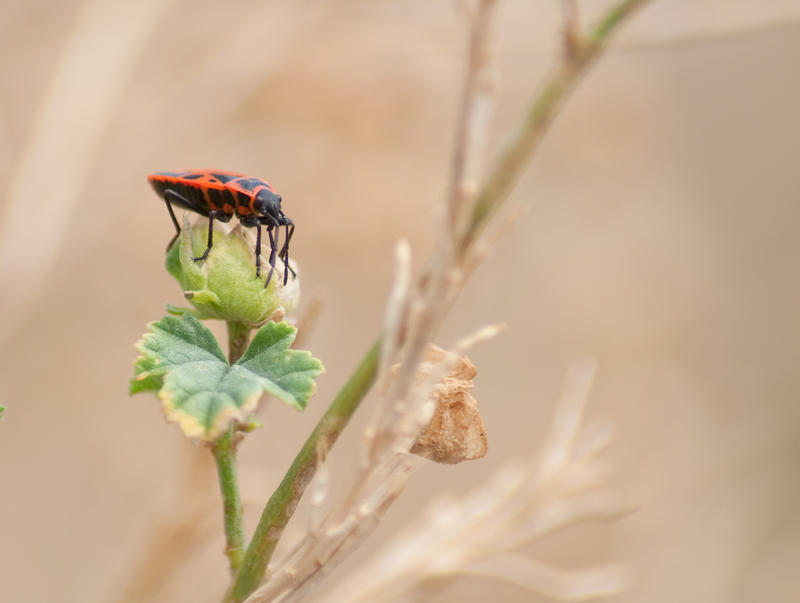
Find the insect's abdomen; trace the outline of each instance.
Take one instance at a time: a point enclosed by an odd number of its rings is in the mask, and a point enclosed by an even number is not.
[[[166,190],[171,189],[190,203],[185,208],[205,216],[211,211],[221,211],[229,216],[233,215],[237,202],[233,194],[222,186],[213,187],[201,181],[197,182],[189,179],[182,175],[173,175],[169,173],[163,174],[154,174],[148,177],[151,184],[157,193],[163,198]],[[185,204],[174,201],[179,205]]]

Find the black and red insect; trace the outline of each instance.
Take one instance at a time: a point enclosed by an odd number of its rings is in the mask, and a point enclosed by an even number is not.
[[[161,172],[149,175],[148,179],[155,190],[164,200],[177,232],[168,246],[168,250],[182,231],[172,208],[174,204],[209,218],[207,248],[201,256],[195,257],[195,261],[206,259],[213,245],[213,221],[228,222],[235,214],[243,226],[257,228],[257,239],[255,248],[256,262],[256,277],[260,277],[261,231],[262,224],[266,228],[270,243],[269,272],[264,286],[268,286],[274,270],[276,256],[284,261],[284,285],[288,280],[289,265],[289,246],[294,230],[294,224],[281,210],[281,198],[267,181],[237,173],[213,170],[187,170],[183,171]],[[285,242],[280,249],[279,235],[282,225],[286,230]]]

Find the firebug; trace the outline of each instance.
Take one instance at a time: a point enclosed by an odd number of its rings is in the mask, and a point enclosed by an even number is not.
[[[201,256],[195,257],[195,261],[206,259],[213,245],[213,220],[227,223],[235,215],[243,226],[257,228],[255,251],[256,261],[256,277],[260,277],[261,259],[261,227],[265,225],[270,243],[269,272],[264,286],[268,286],[274,270],[276,257],[284,261],[284,284],[286,284],[289,271],[289,245],[296,226],[281,210],[281,197],[267,181],[237,173],[205,169],[153,173],[147,178],[155,190],[164,200],[177,232],[168,246],[172,245],[181,231],[172,207],[174,204],[209,218],[207,248]],[[286,229],[285,243],[280,248],[279,235],[281,225]]]

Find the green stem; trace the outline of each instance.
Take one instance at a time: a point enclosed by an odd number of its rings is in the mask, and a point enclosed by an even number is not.
[[[248,597],[264,578],[269,560],[281,535],[306,487],[313,477],[318,463],[322,462],[373,382],[377,368],[381,340],[374,344],[321,419],[301,450],[264,510],[233,586],[226,596],[226,601],[239,603]],[[628,15],[648,0],[622,0],[609,10],[580,40],[580,46],[551,77],[543,89],[535,98],[517,134],[506,148],[475,199],[469,221],[460,243],[462,253],[469,248],[490,217],[509,195],[526,165],[573,86],[606,44],[610,35]]]
[[[588,42],[596,47],[602,47],[614,29],[623,21],[635,10],[649,0],[623,0],[610,9],[601,17],[589,31],[586,37]]]
[[[328,453],[371,386],[376,376],[380,347],[380,338],[370,349],[357,368],[335,398],[303,446],[280,484],[267,503],[246,553],[234,585],[226,600],[238,602],[242,601],[258,586],[265,576],[267,566],[274,550],[305,489],[313,477],[318,465],[324,461]]]
[[[226,539],[226,546],[225,551],[228,558],[231,574],[235,575],[241,565],[245,549],[242,519],[242,507],[239,493],[236,466],[234,438],[235,425],[232,425],[213,445],[212,449],[217,467],[222,495],[224,515],[224,524]]]
[[[226,554],[229,560],[230,572],[235,577],[244,556],[245,544],[242,517],[242,508],[239,491],[236,466],[236,425],[234,424],[217,440],[213,443],[212,448],[217,467],[223,504],[225,534],[226,538]],[[229,354],[229,361],[232,365],[242,356],[247,347],[251,328],[241,323],[228,322]]]
[[[543,139],[551,123],[576,83],[605,46],[611,34],[622,21],[648,0],[624,0],[607,11],[578,41],[579,47],[555,71],[539,93],[534,98],[520,128],[504,150],[476,197],[468,224],[460,245],[462,253],[469,248],[490,217],[508,197],[522,174],[533,153]]]
[[[235,322],[227,322],[229,346],[229,363],[233,364],[241,358],[248,346],[250,334],[252,329],[249,325]]]

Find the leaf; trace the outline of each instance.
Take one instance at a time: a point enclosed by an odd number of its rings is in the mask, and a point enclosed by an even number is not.
[[[307,401],[313,394],[315,390],[314,378],[324,370],[320,361],[313,357],[310,352],[290,349],[296,335],[296,329],[284,322],[279,323],[269,322],[257,332],[250,345],[237,364],[263,377],[266,381],[264,388],[269,393],[300,410],[304,409]]]
[[[190,313],[194,314],[194,311],[192,309],[167,303],[166,306],[166,310],[169,314],[177,316],[181,316],[185,313]]]
[[[6,409],[6,408],[4,405],[0,404],[0,418],[2,418],[3,414]]]
[[[325,370],[320,361],[307,352],[289,349],[297,330],[285,323],[269,322],[260,329],[239,362],[230,366],[213,334],[193,314],[185,313],[181,317],[167,316],[148,326],[149,330],[137,347],[141,355],[136,361],[130,387],[131,394],[147,391],[155,391],[163,403],[163,410],[168,420],[177,422],[188,437],[211,441],[216,440],[233,422],[246,423],[265,391],[302,411],[315,389],[314,378]]]

